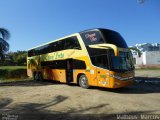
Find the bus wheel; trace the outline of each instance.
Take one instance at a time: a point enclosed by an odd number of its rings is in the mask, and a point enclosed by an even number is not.
[[[38,77],[39,81],[43,81],[43,77],[42,73],[37,74],[40,75]]]
[[[83,88],[87,88],[85,89],[89,88],[88,80],[86,76],[87,75],[81,75],[79,78],[79,85]]]
[[[35,72],[34,75],[34,79],[35,81],[39,81],[39,77],[38,72]]]

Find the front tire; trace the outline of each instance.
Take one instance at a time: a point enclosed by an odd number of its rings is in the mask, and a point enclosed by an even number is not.
[[[81,75],[79,78],[79,85],[83,88],[88,89],[89,87],[88,80],[86,76],[87,75]]]

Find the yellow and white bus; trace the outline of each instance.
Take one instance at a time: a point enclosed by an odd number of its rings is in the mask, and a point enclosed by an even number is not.
[[[67,36],[63,38],[55,40],[28,50],[27,65],[27,72],[28,76],[32,77],[36,80],[41,80],[48,79],[62,82],[63,83],[75,83],[79,85],[84,88],[89,88],[89,86],[96,86],[110,88],[118,88],[130,85],[134,82],[134,67],[132,55],[125,41],[118,32],[113,31],[108,29],[103,29],[97,28],[99,29],[93,29],[87,30]]]

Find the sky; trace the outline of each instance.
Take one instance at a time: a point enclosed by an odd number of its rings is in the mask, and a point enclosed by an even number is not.
[[[138,43],[160,43],[160,0],[147,0],[142,4],[139,3],[138,0],[0,0],[0,28],[5,28],[9,30],[11,34],[11,38],[9,40],[10,47],[10,51],[27,50],[31,48],[65,36],[74,33],[88,29],[95,28],[105,28],[114,30],[120,33],[126,41],[129,46],[132,46]]]

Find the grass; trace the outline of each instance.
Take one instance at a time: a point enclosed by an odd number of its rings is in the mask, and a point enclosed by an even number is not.
[[[26,66],[0,66],[0,81],[11,80],[21,80],[27,78],[27,71]]]
[[[0,79],[0,83],[8,83],[15,82],[28,81],[32,81],[34,80],[30,78],[26,78],[24,79]]]
[[[160,68],[137,68],[134,70],[160,70]]]
[[[26,66],[0,66],[0,70],[13,70],[22,69],[26,69]]]

